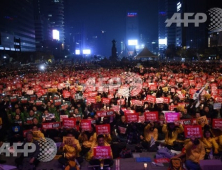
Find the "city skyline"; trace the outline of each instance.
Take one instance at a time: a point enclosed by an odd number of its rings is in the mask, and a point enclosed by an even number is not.
[[[213,7],[221,7],[221,4],[216,1],[204,0],[160,0],[156,1],[150,0],[109,0],[105,1],[99,0],[31,0],[24,0],[20,1],[10,0],[9,1],[3,0],[1,3],[2,11],[1,9],[0,30],[0,49],[10,49],[24,51],[46,51],[50,52],[54,55],[58,54],[63,55],[62,51],[66,50],[71,54],[76,54],[76,50],[81,53],[84,50],[88,50],[91,55],[100,55],[108,57],[111,55],[111,42],[114,38],[116,41],[118,55],[122,57],[132,55],[136,49],[138,51],[145,46],[155,54],[159,54],[165,50],[170,44],[176,47],[203,48],[209,47],[209,29],[208,31],[209,20],[196,28],[193,24],[188,27],[176,27],[176,23],[170,27],[166,27],[165,20],[171,18],[174,13],[178,12],[182,14],[188,12],[205,12]],[[128,44],[130,39],[137,43],[133,45]]]

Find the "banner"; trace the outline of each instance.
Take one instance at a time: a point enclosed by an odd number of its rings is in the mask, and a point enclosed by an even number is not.
[[[63,118],[63,127],[68,128],[75,128],[76,124],[76,119],[74,118]]]
[[[143,106],[143,102],[139,100],[131,100],[132,105],[139,106]]]
[[[49,123],[42,123],[42,129],[51,129],[60,128],[60,122],[53,122]]]
[[[180,120],[180,114],[178,113],[172,112],[174,113],[165,113],[165,119],[167,123],[178,121]]]
[[[145,116],[139,116],[138,124],[139,123],[144,123],[145,121]]]
[[[183,125],[192,125],[192,119],[185,119],[178,121],[179,122]]]
[[[120,106],[116,105],[114,105],[110,108],[116,112],[120,111]]]
[[[209,124],[208,120],[206,116],[202,116],[196,119],[196,121],[197,125],[201,125],[201,127],[205,127],[204,126]]]
[[[68,115],[60,115],[60,122],[62,122],[64,118],[68,118]]]
[[[95,97],[87,97],[86,100],[87,105],[89,105],[93,103],[96,103],[96,101]]]
[[[113,116],[114,115],[114,111],[112,110],[107,110],[106,114],[108,115],[106,116]]]
[[[155,112],[146,112],[144,113],[145,119],[146,122],[153,121],[158,121],[158,112],[157,111]]]
[[[126,134],[126,132],[127,128],[119,126],[118,127],[118,128],[120,132],[120,134]]]
[[[155,103],[156,101],[156,97],[155,96],[147,95],[146,101],[149,103]]]
[[[135,110],[125,110],[124,113],[125,115],[130,114],[136,113]]]
[[[194,137],[197,138],[201,138],[203,134],[202,131],[202,127],[199,125],[186,125],[188,126],[184,126],[184,130],[185,138],[190,138]]]
[[[129,123],[134,122],[138,122],[139,117],[138,114],[139,113],[133,113],[131,114],[127,114],[125,115],[126,119],[126,122]]]
[[[43,103],[44,102],[40,100],[36,100],[35,102],[36,106],[41,106]]]
[[[81,122],[81,127],[82,131],[91,131],[91,121],[93,120],[89,119],[82,119]]]
[[[154,162],[157,163],[169,163],[170,161],[170,159],[168,158],[161,158],[157,159],[154,159]]]
[[[63,138],[63,143],[66,145],[70,145],[70,146],[75,144],[75,137],[71,137],[65,136]]]
[[[97,135],[102,134],[110,134],[110,124],[105,124],[103,125],[96,125],[96,131]]]
[[[222,109],[221,108],[221,103],[214,103],[213,105],[213,109],[216,110]]]
[[[17,96],[12,96],[14,97],[10,97],[10,102],[13,102],[11,103],[16,102],[18,101],[18,100]]]
[[[96,111],[96,115],[99,117],[105,117],[107,115],[105,110],[103,111]]]
[[[96,146],[98,147],[94,147],[94,155],[93,155],[95,159],[110,159],[111,157],[111,147],[109,146]]]
[[[156,98],[156,103],[159,104],[164,103],[164,99],[162,98]]]
[[[28,103],[28,98],[21,98],[21,103],[24,104]]]
[[[108,98],[102,98],[102,103],[105,104],[109,104],[110,103],[110,99]]]
[[[168,97],[162,97],[163,99],[163,103],[168,104],[170,103],[170,98]]]
[[[64,110],[65,110],[69,107],[68,103],[65,103],[61,105],[61,109]]]
[[[62,99],[57,99],[59,100],[54,100],[54,104],[55,106],[59,106],[62,105]]]
[[[222,129],[222,119],[213,119],[212,124],[212,128],[217,129]]]

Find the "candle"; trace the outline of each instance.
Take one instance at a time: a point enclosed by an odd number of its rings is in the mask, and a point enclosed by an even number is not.
[[[147,163],[144,163],[144,168],[147,168]]]

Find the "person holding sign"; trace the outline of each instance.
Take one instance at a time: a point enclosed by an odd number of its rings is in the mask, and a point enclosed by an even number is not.
[[[105,146],[109,146],[110,148],[110,145],[105,142],[105,139],[103,135],[99,135],[97,138],[97,142],[96,142],[95,146],[91,148],[91,150],[89,152],[90,162],[88,162],[92,165],[101,165],[99,166],[103,167],[103,165],[107,165],[112,166],[113,164],[113,158],[111,148],[110,150],[111,154],[110,152],[110,157],[105,159],[97,159],[96,157],[96,153],[94,153],[94,147],[102,147]]]
[[[174,146],[174,144],[177,140],[179,134],[184,132],[184,129],[182,125],[180,123],[179,127],[176,127],[174,123],[167,123],[169,124],[164,124],[162,130],[165,134],[165,142],[166,146],[170,149]]]
[[[81,144],[82,144],[81,155],[84,156],[85,156],[86,152],[87,154],[88,152],[91,148],[93,143],[94,143],[95,140],[96,142],[95,129],[95,128],[90,122],[89,126],[88,124],[86,129],[82,129],[83,127],[83,125],[80,126],[82,126],[80,135],[79,135],[78,139]],[[90,131],[89,129],[88,125],[89,127],[90,125]],[[86,127],[85,125],[84,127]],[[87,132],[86,130],[87,128]],[[91,120],[90,121],[91,123]]]
[[[28,125],[32,124],[34,122],[32,121],[34,117],[35,119],[35,115],[33,110],[30,110],[29,113],[26,118],[25,124]],[[36,118],[37,118],[37,117],[36,116]]]
[[[151,148],[150,149],[151,143],[151,139],[153,138],[154,143],[158,138],[158,129],[154,126],[153,122],[150,122],[144,129],[144,137],[141,136],[142,141],[143,139],[142,146],[145,148],[149,151]],[[153,146],[157,146],[155,144],[155,142]]]
[[[32,129],[33,135],[33,139],[37,141],[43,138],[44,138],[44,134],[39,130],[37,126],[33,126]]]
[[[222,132],[221,133],[221,134],[218,138],[219,150],[221,157],[222,160]],[[222,129],[220,130],[222,131]]]
[[[117,123],[117,129],[114,131],[117,131],[118,136],[116,137],[122,142],[126,142],[127,140],[127,134],[128,124],[126,123],[126,119],[124,115],[122,115],[119,123]]]
[[[64,166],[70,166],[70,162],[73,161],[75,162],[75,159],[77,159],[79,164],[80,163],[82,162],[82,158],[81,160],[80,155],[81,147],[78,140],[76,139],[75,138],[70,132],[69,134],[66,134],[68,135],[63,137],[63,142],[60,146],[59,150],[62,150],[64,154],[62,157],[60,157],[58,161]],[[76,166],[75,166],[76,168],[78,167]]]
[[[218,154],[219,153],[218,148],[219,150],[219,146],[218,144],[213,136],[213,135],[210,129],[206,128],[204,130],[203,136],[204,136],[201,140],[203,143],[206,150],[206,157],[208,157],[209,153],[210,155],[211,149],[213,149],[214,154]]]

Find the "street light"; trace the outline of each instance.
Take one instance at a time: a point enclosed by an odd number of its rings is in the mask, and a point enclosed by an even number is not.
[[[194,40],[190,40],[191,42],[191,48],[192,46],[192,41]]]

